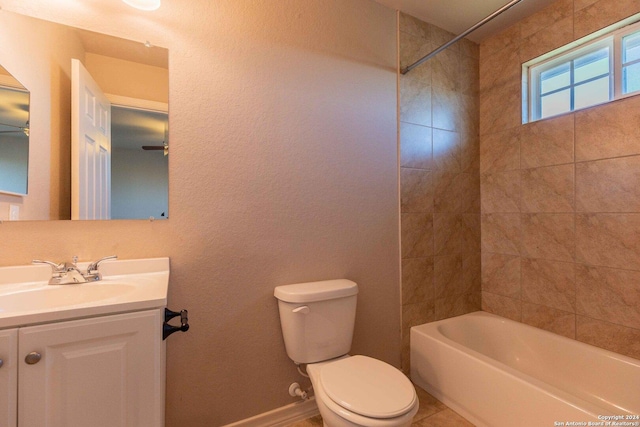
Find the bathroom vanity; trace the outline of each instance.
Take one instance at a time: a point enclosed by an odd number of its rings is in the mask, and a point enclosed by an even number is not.
[[[160,426],[164,425],[165,346],[162,334],[169,275],[169,258],[139,260],[111,261],[99,266],[103,277],[101,281],[68,285],[47,285],[52,269],[45,265],[0,268],[0,415],[0,425],[9,427],[138,426]]]

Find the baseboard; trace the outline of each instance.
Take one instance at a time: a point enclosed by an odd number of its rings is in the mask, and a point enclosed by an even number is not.
[[[285,427],[294,423],[310,418],[319,414],[319,412],[315,401],[315,397],[311,397],[310,399],[298,402],[281,407],[268,412],[227,425],[224,427]]]

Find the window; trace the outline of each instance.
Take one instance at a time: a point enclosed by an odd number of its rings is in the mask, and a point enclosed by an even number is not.
[[[523,77],[528,83],[528,101],[527,105],[528,121],[538,120],[577,110],[628,96],[640,92],[640,22],[614,31],[610,30],[594,40],[575,42],[523,65]]]

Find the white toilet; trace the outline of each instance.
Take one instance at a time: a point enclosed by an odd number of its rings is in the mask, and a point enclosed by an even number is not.
[[[274,294],[278,301],[281,323],[287,354],[297,364],[307,364],[307,370],[314,388],[317,404],[325,426],[330,427],[408,427],[418,410],[418,400],[414,387],[407,377],[394,367],[379,360],[364,356],[349,356],[354,327],[358,289],[356,283],[345,279],[287,285],[276,287]]]

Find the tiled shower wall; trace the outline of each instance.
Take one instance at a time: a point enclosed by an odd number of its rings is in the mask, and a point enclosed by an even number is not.
[[[640,97],[636,96],[554,118],[523,125],[521,119],[521,63],[575,40],[640,11],[640,2],[624,0],[559,0],[547,8],[483,42],[480,47],[480,113],[482,213],[482,309],[588,343],[638,358],[640,353]]]
[[[478,45],[469,41],[463,40],[400,78],[401,218],[402,282],[403,370],[409,370],[409,327],[480,309],[480,205],[479,150]],[[401,68],[408,65],[455,36],[407,15],[400,14],[400,58]]]

